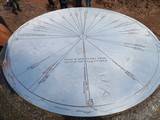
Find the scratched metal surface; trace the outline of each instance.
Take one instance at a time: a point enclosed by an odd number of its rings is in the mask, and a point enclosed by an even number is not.
[[[137,21],[129,17],[119,13],[107,10],[92,8],[71,8],[69,9],[59,10],[42,15],[31,20],[20,27],[9,39],[3,62],[3,71],[6,78],[11,87],[22,97],[31,103],[43,109],[59,114],[73,116],[83,116],[87,117],[92,116],[99,116],[111,114],[123,111],[141,102],[154,92],[159,84],[160,73],[159,57],[160,45],[158,40],[150,30]]]

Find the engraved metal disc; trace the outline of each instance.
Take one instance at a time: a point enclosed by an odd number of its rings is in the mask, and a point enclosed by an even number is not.
[[[18,94],[31,103],[43,109],[59,114],[73,116],[99,116],[111,114],[126,110],[127,109],[136,105],[148,97],[157,87],[159,85],[160,71],[159,57],[160,53],[160,45],[158,40],[149,29],[137,21],[125,15],[112,11],[93,8],[72,8],[55,11],[45,14],[35,18],[26,23],[17,30],[9,39],[3,62],[3,72],[9,84]]]

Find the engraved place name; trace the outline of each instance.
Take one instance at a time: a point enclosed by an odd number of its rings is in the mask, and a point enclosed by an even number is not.
[[[80,63],[86,63],[84,62],[91,63],[106,63],[107,62],[107,58],[105,57],[100,57],[96,58],[70,58],[66,59],[68,58],[64,59],[64,63],[67,64],[74,64],[77,63],[75,64]]]

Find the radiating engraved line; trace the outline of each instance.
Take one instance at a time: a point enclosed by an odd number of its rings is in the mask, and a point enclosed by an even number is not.
[[[46,32],[47,33],[52,32],[53,34],[53,31],[48,31],[48,30],[43,28],[43,29],[40,27],[29,26],[24,29],[27,30],[28,30],[36,32]],[[33,29],[33,27],[34,27],[34,28]]]
[[[87,30],[86,33],[87,35],[90,31],[92,29],[97,25],[101,22],[99,21],[101,21],[107,16],[105,15],[100,18],[102,19],[99,19],[89,30],[88,28],[88,32]]]
[[[131,22],[127,21],[118,25],[114,26],[114,28],[123,27],[129,26],[130,25],[135,24],[135,22]]]
[[[29,28],[31,25],[31,29],[33,29],[33,27],[39,30],[39,29],[44,31],[44,30],[48,33],[53,33],[53,31],[59,31],[65,33],[70,34],[74,36],[76,35],[75,32],[74,32],[71,30],[66,29],[64,30],[65,29],[61,26],[57,26],[54,24],[50,24],[48,27],[44,26],[40,26],[39,24],[39,26],[32,24],[30,24]],[[46,24],[48,24],[44,21],[38,20],[40,21]],[[50,18],[49,20],[53,23],[53,20],[52,22]],[[57,23],[56,22],[56,24],[57,24]],[[51,26],[52,26],[52,27],[51,28]],[[51,30],[52,30],[52,31],[51,32]]]
[[[117,19],[108,24],[103,27],[107,27],[120,21],[122,19]]]
[[[127,29],[125,30],[118,31],[123,33],[124,31],[125,33],[128,32],[136,32],[141,30],[138,29]]]
[[[34,33],[25,33],[17,32],[17,36],[19,36],[23,37],[24,36],[23,40],[24,39],[30,40],[31,39],[27,39],[30,37],[36,39],[37,36],[37,39],[44,39],[44,36],[46,39],[46,37],[49,39],[53,39],[52,35],[53,37],[54,35],[54,39],[56,37],[60,38],[73,37],[79,37],[75,35],[67,35],[69,34],[64,35],[60,34],[61,35],[55,34],[55,36],[52,32],[52,34],[46,34],[42,33],[44,34],[36,33],[32,34]],[[48,38],[48,37],[49,37],[50,38]]]
[[[52,28],[50,28],[50,26],[54,27],[54,28],[58,28],[58,29],[68,32],[68,33],[72,33],[72,35],[76,35],[77,33],[74,31],[70,29],[65,26],[64,26],[62,24],[60,24],[54,20],[55,20],[48,18],[49,21],[51,21],[52,23],[46,22],[46,21],[40,20],[39,19],[37,21],[41,22],[47,25],[47,26],[49,26],[48,28],[49,30],[54,30]],[[55,23],[60,26],[56,26],[54,23]],[[46,18],[45,18],[46,19]],[[53,23],[53,24],[52,24]]]
[[[51,34],[42,34],[38,33],[40,34],[34,33],[24,33],[20,34],[20,33],[17,35],[22,36],[28,36],[26,37],[31,36],[31,37],[36,36],[41,36],[39,37],[46,36],[55,36]]]
[[[143,49],[139,47],[133,46],[124,45],[124,47],[130,48],[136,50],[148,52],[150,52],[152,51],[148,51]],[[152,52],[152,53],[153,53],[154,52]]]
[[[83,50],[84,64],[84,83],[83,81],[84,92],[86,100],[86,105],[90,107],[93,106],[94,102],[93,104],[93,99],[91,99],[90,94],[89,80],[88,75],[88,69],[87,62],[86,57],[87,59],[86,54],[86,48],[84,38],[83,40]]]
[[[26,69],[26,70],[21,73],[15,76],[17,76],[18,77],[25,73],[26,72],[35,68],[41,64],[43,62],[50,58],[52,56],[48,56],[48,57],[32,65],[27,68]]]
[[[121,20],[122,19],[117,19],[108,24],[103,26],[102,28],[107,28],[111,25],[113,25]]]
[[[39,36],[37,37],[41,36],[39,37],[48,36],[64,36],[68,37],[66,36],[73,37],[77,37],[79,36],[71,35],[67,35],[69,34],[64,35],[60,34],[56,34],[52,33],[53,34],[49,34],[39,33],[41,32],[35,33],[36,32],[32,33],[30,30],[30,33],[19,33],[18,31],[17,35],[21,36],[30,37],[35,37]]]
[[[55,56],[57,54],[61,52],[62,51],[76,42],[76,43],[80,40],[76,41],[75,41],[64,47],[58,51],[57,50],[56,54],[54,53],[49,56],[48,56],[40,61],[35,63],[32,65],[26,68],[26,70],[25,70],[21,73],[15,76],[19,77],[20,76],[29,70],[31,70],[37,67],[42,63],[46,61],[48,59]]]
[[[58,25],[59,25],[59,27],[63,27],[60,29],[64,30],[64,29],[69,31],[73,33],[74,36],[74,34],[77,35],[79,34],[77,33],[71,29],[70,29],[67,27],[63,25],[52,19],[48,18],[51,22],[56,23]],[[54,26],[58,28],[58,26],[53,25],[54,24],[49,24],[53,26]],[[43,20],[42,22],[44,22]],[[39,21],[40,21],[40,20],[39,19]]]
[[[90,37],[87,39],[90,39],[96,41],[104,42],[110,44],[116,45],[129,48],[131,49],[138,50],[144,52],[158,53],[156,52],[158,51],[151,50],[151,49],[150,47],[150,51],[147,46],[144,46],[140,44],[134,44],[122,42],[110,40],[105,39],[105,40],[98,39]]]
[[[31,33],[33,31],[35,33],[42,33],[46,32],[47,34],[49,33],[51,33],[52,36],[54,34],[57,36],[58,35],[65,36],[69,36],[78,37],[76,35],[71,33],[72,32],[63,31],[65,30],[61,31],[63,30],[54,29],[54,31],[52,28],[52,31],[47,32],[48,31],[43,31],[31,28],[26,28],[27,31],[28,29]],[[55,31],[60,33],[56,34],[55,33]],[[49,34],[49,35],[50,35],[50,34]]]
[[[116,23],[120,21],[120,19],[116,19],[118,20],[115,20],[108,24],[104,26],[99,30],[91,32],[91,33],[88,34],[90,35],[94,35],[98,33],[102,33],[108,31],[106,30],[111,30],[115,28],[122,27],[126,27],[126,26],[134,24],[134,22],[132,23],[127,22],[119,24],[111,28],[109,26]],[[125,33],[128,34],[126,33],[135,34],[139,34],[135,32],[132,32],[137,30],[139,29],[130,29],[132,30],[128,30],[124,31],[126,30],[122,31],[118,31],[121,32],[122,32],[123,35],[123,31],[125,35]]]
[[[33,23],[32,23],[27,26],[33,28],[43,30],[46,32],[49,32],[50,30],[50,28],[48,28],[45,26],[41,26],[41,25],[40,23],[37,27],[37,25]],[[26,26],[26,28],[27,28],[27,27]]]
[[[76,42],[64,55],[55,62],[43,72],[43,74],[39,77],[40,78],[36,80],[29,88],[30,90],[37,82],[37,86],[32,90],[35,91],[37,89],[40,84],[44,82],[48,79],[49,75],[53,70],[54,72],[54,70],[61,62],[72,50],[79,42],[80,40]]]
[[[61,30],[64,30],[64,27],[66,31],[71,32],[74,36],[74,34],[77,35],[78,35],[78,33],[71,29],[70,29],[67,27],[63,25],[52,19],[49,19],[50,21],[57,24],[58,25],[60,26],[52,25],[55,27]]]
[[[110,34],[106,34],[109,33],[106,31],[101,31],[100,34],[96,33],[88,33],[87,36],[90,37],[96,37],[100,36],[113,37],[121,36],[129,34],[127,35],[134,35],[141,36],[144,34],[140,32],[120,32],[116,31],[118,32],[116,33],[109,32]]]
[[[53,27],[52,28],[44,26],[38,25],[39,26],[32,24],[31,24],[24,29],[26,29],[30,30],[30,28],[32,32],[32,30],[37,31],[49,33],[53,33],[53,31],[57,31],[58,30],[62,32],[66,32],[67,34],[70,33],[71,35],[71,31],[69,31],[65,30],[65,31],[61,28],[58,27],[54,25],[52,25]],[[72,35],[74,35],[73,32]],[[56,29],[52,29],[55,28],[56,28]],[[57,29],[57,28],[58,28],[59,29]]]
[[[84,22],[82,34],[84,35],[85,33],[86,25],[88,12],[88,8],[86,12],[85,10],[84,16],[84,20],[85,18]]]
[[[61,17],[65,20],[66,20],[69,25],[71,25],[74,30],[77,31],[78,34],[80,32],[76,29],[78,28],[74,28],[76,27],[72,25],[73,24],[69,22],[67,18],[60,14],[62,13],[58,12]]]
[[[142,35],[142,32],[138,29],[131,29],[129,30],[117,31],[117,34],[119,32],[121,34],[137,34]],[[93,32],[89,33],[89,35],[96,35],[94,34],[98,35],[96,34],[101,33],[108,31],[106,30],[112,30],[109,28],[105,29],[107,28],[103,29]]]
[[[115,61],[104,52],[95,45],[88,40],[86,38],[86,42],[87,41],[92,45],[98,50],[102,53],[108,58],[117,66],[120,68],[122,69],[120,70],[123,70],[125,74],[131,78],[131,79],[136,81],[143,86],[144,86],[143,83],[136,78],[135,77],[132,73],[128,71]]]
[[[100,11],[99,10],[95,16],[87,29],[86,28],[85,34],[86,34],[95,21],[96,20],[98,16]]]
[[[59,35],[55,36],[50,37],[52,36],[41,36],[43,37],[34,36],[30,37],[32,36],[28,37],[24,35],[20,37],[21,38],[17,40],[22,41],[28,40],[26,41],[40,40],[51,40],[49,39],[54,40],[63,40],[61,41],[65,40],[63,41],[67,40],[62,38],[72,38],[70,39],[75,38],[76,40],[77,36],[76,37],[70,36],[60,36],[62,35],[57,36]],[[61,38],[63,39],[60,39]]]
[[[81,35],[83,32],[83,28],[82,21],[83,21],[82,17],[81,13],[82,15],[81,10],[80,8],[79,10],[80,15],[80,19],[81,31]]]
[[[57,25],[55,25],[54,24],[52,25],[54,28],[59,29],[60,31],[65,31],[65,32],[73,35],[78,35],[75,31],[72,30],[72,29],[67,28],[66,26],[64,26],[53,20],[55,20],[49,19],[51,22],[56,23]],[[50,28],[51,30],[54,30],[54,29]],[[58,25],[58,26],[57,25]]]
[[[62,37],[60,38],[65,37],[63,38],[68,37],[78,37],[78,36],[64,35],[59,35],[55,34],[57,35],[51,34],[40,34],[26,33],[21,33],[23,34],[19,33],[16,35],[24,37],[22,36],[24,36],[28,38],[31,37],[39,37],[36,39],[39,39],[40,37],[54,37],[52,36],[58,37]],[[54,38],[52,38],[52,39],[53,39]]]
[[[138,32],[123,32],[121,33],[122,35],[127,34],[132,34],[130,35],[134,34],[135,36],[135,34],[139,35],[137,34],[142,35]]]
[[[68,9],[71,17],[72,17],[73,20],[75,24],[79,31],[80,31],[80,26],[78,26],[78,22],[77,24],[75,19],[76,18],[74,18],[72,13],[71,13],[70,9]]]
[[[79,33],[81,30],[82,32],[82,28],[79,17],[78,18],[78,14],[75,10],[75,15],[80,29]]]

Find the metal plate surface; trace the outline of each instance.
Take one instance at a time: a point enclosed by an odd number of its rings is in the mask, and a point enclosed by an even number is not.
[[[160,45],[158,40],[149,29],[137,21],[125,15],[115,12],[107,10],[92,8],[70,8],[51,12],[37,17],[22,25],[9,39],[3,62],[3,72],[9,84],[18,94],[31,103],[45,110],[64,115],[89,117],[94,116],[99,116],[111,114],[123,111],[138,104],[149,96],[158,87],[160,80],[160,66],[159,61],[160,49]]]

